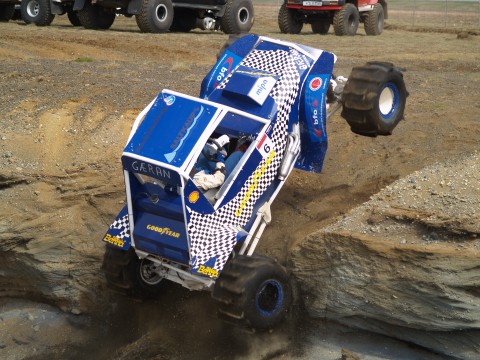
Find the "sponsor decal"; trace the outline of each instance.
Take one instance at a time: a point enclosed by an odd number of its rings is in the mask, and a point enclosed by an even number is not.
[[[255,83],[249,91],[248,96],[253,100],[260,105],[264,105],[263,104],[273,88],[276,82],[276,79],[272,77],[259,77],[255,82]]]
[[[321,89],[322,85],[322,79],[319,77],[315,77],[310,81],[309,85],[309,89],[313,91],[317,91],[317,90]]]
[[[147,230],[155,231],[156,232],[160,234],[176,238],[178,238],[180,237],[180,233],[172,231],[171,229],[167,227],[163,228],[152,225],[151,226],[150,224],[146,226]]]
[[[113,236],[107,233],[103,239],[103,241],[107,242],[111,244],[119,247],[123,247],[125,242],[119,238],[115,236]]]
[[[156,177],[166,178],[170,179],[171,177],[170,171],[159,166],[153,165],[142,161],[136,160],[135,160],[131,163],[131,167],[135,172],[142,173]]]
[[[321,129],[318,129],[319,125],[319,114],[318,101],[319,100],[315,99],[312,104],[312,117],[311,119],[313,127],[314,132],[316,136],[320,137],[322,136],[322,132]]]
[[[308,67],[309,62],[308,61],[305,56],[306,55],[301,54],[296,50],[291,48],[290,53],[294,61],[298,67],[299,69],[306,70]]]
[[[166,159],[169,163],[174,159],[177,152],[181,147],[188,136],[190,132],[204,112],[204,107],[200,105],[200,108],[194,109],[178,133],[170,147],[173,151],[164,155]],[[198,111],[198,114],[195,113]]]
[[[176,99],[174,95],[170,95],[165,98],[164,99],[165,104],[168,106],[169,106],[173,105]]]
[[[238,218],[241,215],[249,200],[255,190],[258,186],[259,181],[260,181],[269,165],[272,161],[275,155],[275,151],[272,149],[270,153],[264,164],[254,172],[252,182],[249,186],[243,198],[240,202],[240,206],[236,210],[235,214]]]
[[[202,265],[200,265],[198,271],[197,269],[197,273],[203,274],[208,276],[217,278],[218,276],[218,270]]]
[[[197,191],[193,191],[193,192],[189,194],[188,199],[190,203],[196,203],[198,201],[199,197],[199,192]]]
[[[219,71],[218,75],[216,77],[216,81],[214,85],[215,89],[226,77],[231,71],[233,64],[233,57],[228,57],[222,64]]]

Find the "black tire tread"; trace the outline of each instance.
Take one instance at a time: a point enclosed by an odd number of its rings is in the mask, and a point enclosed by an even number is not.
[[[251,0],[227,0],[224,16],[220,20],[220,27],[223,32],[227,34],[239,34],[249,32],[253,23],[254,13],[254,9]],[[237,16],[237,3],[241,1],[245,1],[250,9],[251,23],[248,29],[241,29],[236,22]]]
[[[287,4],[285,1],[281,6],[278,15],[278,22],[279,28],[282,33],[289,34],[299,34],[303,27],[303,22],[296,21],[294,12],[287,8]]]
[[[27,8],[29,1],[23,0],[21,3],[21,11],[22,17],[26,23],[33,23],[38,26],[47,26],[51,24],[55,17],[55,14],[52,14],[51,10],[50,1],[48,0],[37,0],[40,7],[40,11],[36,17],[30,17],[27,12]]]
[[[403,117],[404,108],[402,108],[397,121],[387,126],[368,121],[376,105],[375,102],[378,96],[378,90],[386,78],[392,76],[401,80],[398,84],[400,91],[405,92],[405,97],[408,96],[403,80],[403,75],[401,71],[388,62],[370,62],[365,65],[359,66],[353,68],[343,92],[342,103],[343,107],[341,115],[347,120],[353,132],[367,136],[390,135],[393,129]]]
[[[246,286],[256,275],[257,270],[261,268],[284,269],[272,258],[255,255],[251,256],[246,256],[238,255],[227,263],[215,284],[212,294],[213,299],[218,302],[218,313],[219,317],[226,321],[240,325],[251,325],[245,315],[244,311],[247,299],[247,291]]]
[[[358,12],[356,6],[351,3],[346,3],[342,8],[342,9],[336,12],[335,13],[333,20],[333,24],[335,35],[340,36],[351,35],[355,35],[353,34],[349,34],[349,29],[344,25],[347,25],[345,21],[345,17],[347,16],[349,12],[356,11]],[[359,20],[359,18],[358,17],[357,20],[357,24]]]
[[[380,29],[378,21],[380,13],[383,13],[383,9],[382,4],[378,3],[374,5],[374,9],[366,14],[364,24],[365,31],[367,35],[380,35],[383,31],[383,27],[382,25]]]

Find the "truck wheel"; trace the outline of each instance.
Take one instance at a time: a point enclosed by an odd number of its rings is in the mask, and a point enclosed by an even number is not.
[[[227,3],[224,15],[220,20],[220,26],[223,32],[227,34],[236,34],[245,33],[249,31],[253,25],[254,19],[254,10],[253,5],[251,0],[227,0]]]
[[[161,282],[163,278],[153,271],[155,264],[146,259],[139,259],[132,247],[126,251],[121,249],[112,247],[107,245],[105,251],[102,267],[109,287],[117,291],[130,295],[142,298],[152,298],[158,296],[162,289]]]
[[[77,12],[78,19],[83,27],[87,29],[99,29],[104,30],[109,29],[112,25],[115,19],[115,13],[108,10],[96,4],[92,4],[92,0],[86,0],[83,8]]]
[[[71,25],[76,26],[80,26],[82,25],[79,19],[77,12],[71,9],[67,11],[67,16],[71,24]]]
[[[171,0],[142,0],[140,14],[136,15],[136,21],[139,28],[142,32],[149,33],[160,33],[168,31],[172,24],[174,17],[173,5]]]
[[[318,34],[324,35],[328,33],[330,26],[330,20],[321,18],[316,20],[311,23],[311,26],[313,33]]]
[[[169,31],[178,32],[188,32],[191,30],[196,28],[197,15],[196,15],[195,11],[188,9],[177,8],[174,13],[173,21]]]
[[[285,1],[281,6],[279,11],[278,18],[278,22],[279,28],[282,33],[289,34],[299,34],[303,27],[303,21],[300,19],[295,10],[287,8],[287,4]]]
[[[404,117],[404,113],[406,102],[408,95],[404,81],[402,72],[390,63],[380,62],[370,62],[365,65],[353,68],[350,76],[344,88],[342,102],[343,108],[341,115],[346,119],[350,126],[352,131],[358,134],[367,136],[390,135],[396,126]]]
[[[341,10],[335,12],[333,23],[334,30],[336,35],[341,36],[347,35],[352,36],[356,34],[359,24],[359,14],[358,10],[355,5],[348,3],[343,6]]]
[[[12,19],[15,12],[15,5],[13,4],[0,4],[0,22],[7,22]]]
[[[53,20],[55,16],[51,11],[50,0],[21,0],[21,12],[23,20],[28,24],[30,23],[34,23],[38,26],[46,26],[50,25]]]
[[[216,282],[211,296],[219,303],[218,310],[220,315],[228,320],[246,323],[257,329],[270,329],[283,321],[290,307],[292,299],[291,286],[285,269],[274,260],[267,257],[238,255],[227,263]]]
[[[372,11],[367,12],[365,18],[364,25],[365,31],[367,35],[379,35],[383,32],[384,24],[384,11],[382,5],[378,2],[374,7]]]

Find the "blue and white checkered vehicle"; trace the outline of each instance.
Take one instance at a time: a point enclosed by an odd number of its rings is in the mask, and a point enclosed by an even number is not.
[[[270,206],[294,167],[305,171],[320,172],[327,148],[326,120],[336,109],[343,107],[342,114],[355,132],[369,136],[388,135],[403,117],[407,94],[401,71],[387,63],[372,63],[353,69],[350,80],[332,75],[336,57],[332,53],[288,42],[248,34],[237,40],[225,50],[202,83],[199,98],[164,89],[137,117],[122,156],[127,203],[108,230],[103,240],[107,243],[103,267],[110,285],[142,295],[158,295],[166,279],[196,290],[209,289],[218,303],[219,313],[229,318],[243,321],[256,328],[270,328],[283,319],[291,303],[291,290],[286,270],[273,259],[253,254],[265,227],[271,220]],[[196,175],[202,160],[215,165],[201,175],[212,175],[221,168],[220,184],[207,190],[199,185]]]

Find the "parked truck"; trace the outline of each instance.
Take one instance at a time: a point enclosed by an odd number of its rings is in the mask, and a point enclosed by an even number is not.
[[[280,8],[278,16],[278,23],[281,33],[296,34],[300,33],[305,23],[311,24],[312,32],[324,35],[328,33],[331,25],[333,25],[335,35],[355,35],[361,21],[364,25],[365,31],[367,35],[379,35],[383,32],[384,24],[384,19],[388,18],[387,3],[385,0],[331,0],[327,1],[295,0],[285,0]]]
[[[22,17],[26,23],[34,23],[39,26],[50,25],[56,15],[67,14],[72,26],[82,26],[88,29],[110,29],[117,15],[123,15],[128,17],[135,16],[137,24],[142,32],[151,33],[157,33],[169,31],[187,32],[196,28],[201,28],[209,30],[221,30],[228,34],[234,34],[247,32],[251,29],[254,19],[254,11],[252,0],[21,0],[21,7]],[[11,18],[13,14],[12,7],[16,0],[0,0],[2,15],[1,20],[5,17]]]

